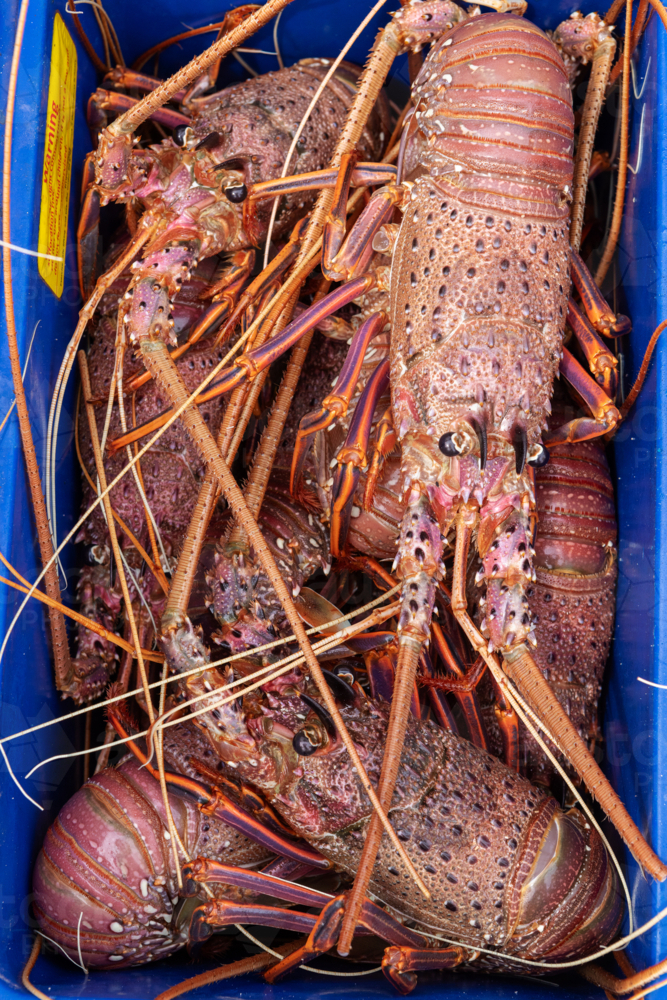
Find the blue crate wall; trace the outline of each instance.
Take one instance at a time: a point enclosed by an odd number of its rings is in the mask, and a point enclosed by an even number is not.
[[[615,447],[621,476],[618,493],[621,530],[621,595],[613,668],[606,707],[607,763],[616,784],[640,823],[650,824],[653,842],[664,855],[659,830],[662,806],[659,758],[663,695],[636,684],[635,675],[660,678],[661,623],[659,590],[654,581],[654,568],[660,564],[661,478],[656,479],[662,425],[655,393],[664,359],[660,354],[636,412]],[[661,214],[662,112],[656,85],[664,40],[653,24],[636,60],[640,85],[648,66],[647,88],[633,103],[632,164],[636,163],[642,103],[646,103],[641,167],[630,183],[631,197],[624,233],[622,272],[635,325],[628,365],[633,372],[664,301],[657,275],[661,274]],[[77,105],[65,290],[58,301],[38,275],[35,259],[13,253],[14,296],[21,358],[39,320],[26,382],[38,456],[43,459],[48,403],[63,351],[76,322],[78,299],[74,253],[74,234],[83,157],[91,145],[85,122],[85,102],[98,80],[70,25],[78,50]],[[47,824],[80,780],[80,765],[66,761],[45,768],[24,787],[46,810],[41,813],[20,794],[0,761],[0,794],[4,806],[0,823],[0,997],[16,992],[20,971],[31,942],[30,871]],[[56,9],[68,24],[64,0],[31,0],[19,73],[12,164],[13,184],[12,241],[33,250],[37,245],[41,170],[52,29]],[[54,694],[43,615],[35,606],[26,610],[12,634],[0,666],[0,737],[54,717],[65,711]],[[177,959],[140,969],[86,977],[71,965],[42,957],[32,978],[49,995],[65,997],[151,997],[193,972],[187,961]],[[371,4],[366,0],[296,0],[283,14],[278,32],[286,65],[304,56],[334,56]],[[34,579],[39,569],[15,416],[0,435],[0,548],[28,578]],[[105,5],[115,25],[127,64],[161,38],[217,20],[233,4],[202,0],[194,10],[180,0],[165,0],[158,7],[121,0],[108,0]],[[454,990],[463,997],[563,997],[595,997],[600,993],[576,977],[527,981],[451,975],[421,980],[419,991],[426,999]],[[378,975],[353,983],[300,973],[275,988],[249,978],[210,988],[198,995],[257,998],[303,998],[334,993],[360,997],[395,995]],[[72,436],[74,397],[70,389],[61,426],[58,458],[59,538],[71,527],[77,495]],[[8,745],[8,757],[19,779],[41,758],[73,749],[80,733],[62,724]],[[19,3],[6,2],[0,27],[0,68],[4,103]],[[667,901],[663,894],[645,884],[632,863],[629,868],[639,919]],[[160,58],[159,75],[168,75],[206,45],[206,36],[166,51]],[[563,1],[529,6],[528,16],[546,29],[555,27],[575,6]],[[659,929],[633,952],[637,966],[664,955]],[[6,347],[0,357],[0,416],[5,413],[13,396]],[[361,64],[383,17],[379,15],[356,43],[348,58]],[[3,637],[20,601],[4,589],[1,594]],[[91,8],[81,5],[83,24],[102,53]],[[71,594],[76,572],[75,553],[65,549],[63,563]],[[273,56],[245,56],[260,73],[277,67]],[[222,82],[240,79],[244,71],[230,59],[223,68]],[[272,51],[272,31],[267,27],[249,45]],[[407,76],[404,59],[394,69],[393,78],[405,86]]]
[[[639,677],[667,684],[667,593],[662,577],[666,552],[665,471],[662,464],[665,435],[665,415],[661,388],[664,384],[666,358],[663,344],[659,342],[646,384],[627,421],[614,440],[619,526],[619,579],[616,625],[605,714],[605,758],[610,776],[637,823],[663,858],[667,851],[666,811],[667,803],[664,775],[667,693],[641,684]],[[662,164],[665,150],[665,106],[657,81],[665,56],[665,35],[659,24],[651,24],[633,60],[635,70],[631,92],[631,149],[627,204],[617,266],[634,327],[627,355],[627,385],[635,378],[651,333],[666,314],[664,183]],[[645,880],[634,864],[629,867],[636,918],[639,925],[667,905],[667,893],[662,885]],[[637,969],[663,959],[667,942],[663,923],[630,947],[629,954]],[[667,995],[664,989],[654,995]]]

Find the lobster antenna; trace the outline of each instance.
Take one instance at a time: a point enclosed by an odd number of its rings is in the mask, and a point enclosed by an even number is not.
[[[39,1000],[50,1000],[47,996],[30,982],[30,975],[39,956],[41,951],[42,936],[36,933],[30,954],[21,975],[21,982],[25,989]]]
[[[112,122],[105,131],[110,140],[129,135],[178,92],[189,85],[217,60],[225,56],[238,47],[251,35],[266,24],[292,0],[267,0],[264,5],[252,13],[238,26],[225,35],[140,101],[134,106]]]
[[[133,63],[132,69],[138,72],[142,70],[145,64],[154,56],[158,55],[167,48],[182,41],[199,35],[221,30],[224,25],[224,20],[212,23],[208,25],[186,31],[163,40],[141,54]]]
[[[616,193],[611,223],[603,253],[595,274],[595,283],[600,286],[606,275],[617,247],[623,216],[627,175],[629,138],[629,102],[632,13],[632,0],[626,0],[625,34],[623,56],[622,94],[621,99],[620,146],[616,184]]]
[[[25,381],[26,374],[35,337],[37,330],[41,320],[38,320],[35,325],[32,335],[21,375],[22,381]],[[5,416],[0,424],[0,433],[1,433],[13,411],[16,404],[15,398],[10,405]]]
[[[58,555],[75,535],[93,511],[113,488],[158,440],[166,431],[196,399],[200,392],[212,381],[241,346],[253,333],[272,307],[273,299],[255,319],[248,329],[217,365],[212,368],[196,390],[174,410],[169,419],[149,440],[80,517],[50,559],[44,563],[43,568],[20,606],[6,631],[0,650],[1,663],[9,639],[27,601],[50,569]],[[112,282],[136,254],[139,248],[153,234],[158,224],[154,222],[144,232],[141,237],[107,275],[104,282],[100,281],[82,310],[77,328],[69,344],[59,374],[51,405],[50,422],[55,411],[59,413],[64,393],[64,386],[69,376],[78,345],[86,325],[106,288],[108,283]],[[288,289],[298,284],[298,279],[288,279],[284,284],[282,294]],[[319,248],[321,241],[311,251],[312,256]]]

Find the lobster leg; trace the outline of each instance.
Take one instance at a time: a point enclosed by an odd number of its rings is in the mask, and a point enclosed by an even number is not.
[[[215,927],[222,927],[239,924],[254,924],[277,927],[286,930],[309,934],[317,926],[318,918],[312,914],[304,913],[295,910],[245,902],[237,903],[225,900],[213,900],[196,908],[192,916],[189,928],[189,944],[194,945],[200,944],[209,938]]]
[[[495,695],[495,703],[494,710],[500,731],[503,749],[503,758],[508,767],[518,772],[520,764],[520,736],[518,716],[505,696],[502,688],[491,674],[491,680]]]
[[[487,742],[480,707],[475,692],[475,688],[486,668],[484,661],[480,658],[467,673],[462,668],[454,649],[449,643],[445,634],[435,620],[431,627],[434,646],[446,666],[456,676],[441,678],[443,689],[452,691],[461,708],[467,723],[471,742],[475,745],[487,750]],[[429,693],[438,691],[434,685],[429,684]],[[431,672],[430,677],[435,678],[435,674]]]
[[[588,362],[590,370],[612,401],[616,397],[618,382],[618,376],[617,372],[618,360],[611,350],[605,345],[597,333],[588,321],[579,311],[571,299],[568,304],[567,320]]]
[[[325,187],[335,187],[340,175],[340,170],[329,168],[256,183],[248,188],[248,200],[258,200],[296,193],[302,191],[319,190]],[[349,186],[354,187],[367,187],[389,183],[396,179],[396,167],[390,163],[356,163],[352,169]]]
[[[587,980],[607,992],[607,997],[611,994],[622,996],[631,993],[637,996],[643,987],[649,984],[660,975],[667,973],[667,959],[664,960],[637,973],[629,974],[624,978],[617,977],[594,963],[583,966],[580,970],[581,975]],[[624,952],[615,952],[619,966],[623,967],[621,960],[624,956]]]
[[[608,337],[618,337],[631,332],[631,323],[628,317],[614,314],[599,290],[590,272],[577,252],[571,248],[570,255],[572,281],[582,300],[583,307],[588,318],[597,331]]]
[[[340,895],[329,901],[318,918],[305,945],[270,970],[264,977],[270,982],[274,982],[307,960],[331,949],[336,941],[349,895]],[[406,928],[378,906],[366,900],[361,908],[358,919],[359,927],[388,941],[392,944],[424,947],[425,941],[420,935]]]
[[[84,160],[81,199],[82,208],[77,230],[77,260],[79,284],[82,299],[86,302],[96,282],[99,251],[99,235],[100,201],[99,194],[94,187],[95,175],[95,152],[89,152]]]
[[[226,884],[268,895],[294,904],[322,909],[333,898],[330,894],[273,876],[263,871],[258,872],[224,863],[208,858],[198,858],[183,866],[184,895],[196,895],[198,884]]]
[[[376,429],[371,461],[366,480],[362,505],[364,509],[370,511],[372,508],[375,491],[384,460],[396,445],[397,439],[393,423],[391,407],[389,406],[378,422]]]
[[[364,271],[370,262],[373,252],[373,242],[381,227],[391,220],[395,208],[403,204],[407,190],[401,185],[389,184],[375,192],[343,242],[347,193],[342,203],[342,214],[330,216],[324,229],[322,268],[324,274],[332,281],[349,280]]]
[[[290,488],[293,494],[299,481],[312,439],[317,432],[331,426],[335,420],[345,415],[356,386],[367,349],[373,337],[382,330],[388,318],[381,312],[371,315],[360,327],[355,335],[333,391],[323,399],[321,408],[303,417],[300,423],[296,439],[290,479]]]
[[[563,347],[563,356],[559,367],[562,375],[587,404],[593,413],[593,419],[587,417],[577,418],[544,435],[543,440],[547,446],[559,443],[581,441],[604,435],[614,430],[620,420],[620,414],[606,393],[581,366],[567,349]]]
[[[247,308],[258,300],[272,283],[282,275],[295,258],[299,250],[300,243],[309,219],[305,218],[297,223],[292,232],[288,241],[285,245],[269,264],[254,280],[242,295],[225,324],[219,331],[217,344],[227,339],[235,324]]]
[[[389,360],[385,359],[377,367],[366,385],[355,410],[345,443],[338,454],[338,464],[332,489],[331,534],[330,548],[333,556],[338,556],[344,547],[349,528],[352,504],[361,468],[367,465],[366,453],[372,420],[377,402],[385,393],[389,384]],[[380,326],[384,326],[384,314],[373,314],[382,317],[379,321]]]
[[[461,947],[453,946],[445,948],[417,948],[402,946],[391,946],[386,949],[382,962],[382,970],[385,976],[400,993],[405,995],[411,992],[417,984],[415,972],[452,969],[470,958],[470,953]]]
[[[382,699],[389,703],[392,701],[395,678],[397,645],[394,641],[391,647],[367,653],[364,658],[371,687],[372,697],[378,700]],[[410,712],[417,719],[421,718],[421,713],[418,688],[415,681],[410,702]],[[447,728],[452,728],[448,724]]]

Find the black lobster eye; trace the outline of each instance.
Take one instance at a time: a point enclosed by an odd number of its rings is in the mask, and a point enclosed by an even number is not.
[[[304,729],[301,729],[295,733],[292,741],[295,752],[300,756],[310,756],[318,749],[318,745],[314,745],[310,739],[309,732]]]
[[[459,454],[458,450],[454,442],[454,432],[448,432],[441,437],[438,443],[439,448],[444,455],[449,457],[453,457]]]
[[[190,126],[187,124],[180,124],[173,129],[172,135],[174,142],[179,146],[183,146],[185,142],[186,131]]]
[[[230,186],[224,189],[224,193],[228,200],[233,203],[236,204],[242,203],[247,197],[248,191],[245,184]]]
[[[540,450],[537,455],[528,460],[529,465],[535,468],[540,468],[547,464],[550,456],[547,448],[540,444]]]

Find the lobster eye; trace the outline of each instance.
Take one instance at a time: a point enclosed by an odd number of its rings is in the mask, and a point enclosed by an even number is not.
[[[190,126],[186,124],[180,124],[173,129],[172,135],[174,142],[179,146],[183,146],[185,142],[186,131]]]
[[[454,440],[455,435],[454,432],[448,432],[441,437],[438,443],[439,449],[445,456],[452,457],[460,454]]]
[[[228,200],[233,203],[236,204],[242,203],[247,197],[248,192],[245,184],[230,186],[224,189],[224,193]]]
[[[319,747],[322,741],[318,739],[318,734],[315,728],[311,726],[307,726],[302,729],[297,731],[293,738],[292,744],[295,751],[299,756],[311,756]]]
[[[541,444],[537,446],[539,450],[528,458],[528,464],[535,468],[539,468],[547,464],[549,460],[549,453],[547,448],[546,448]]]

